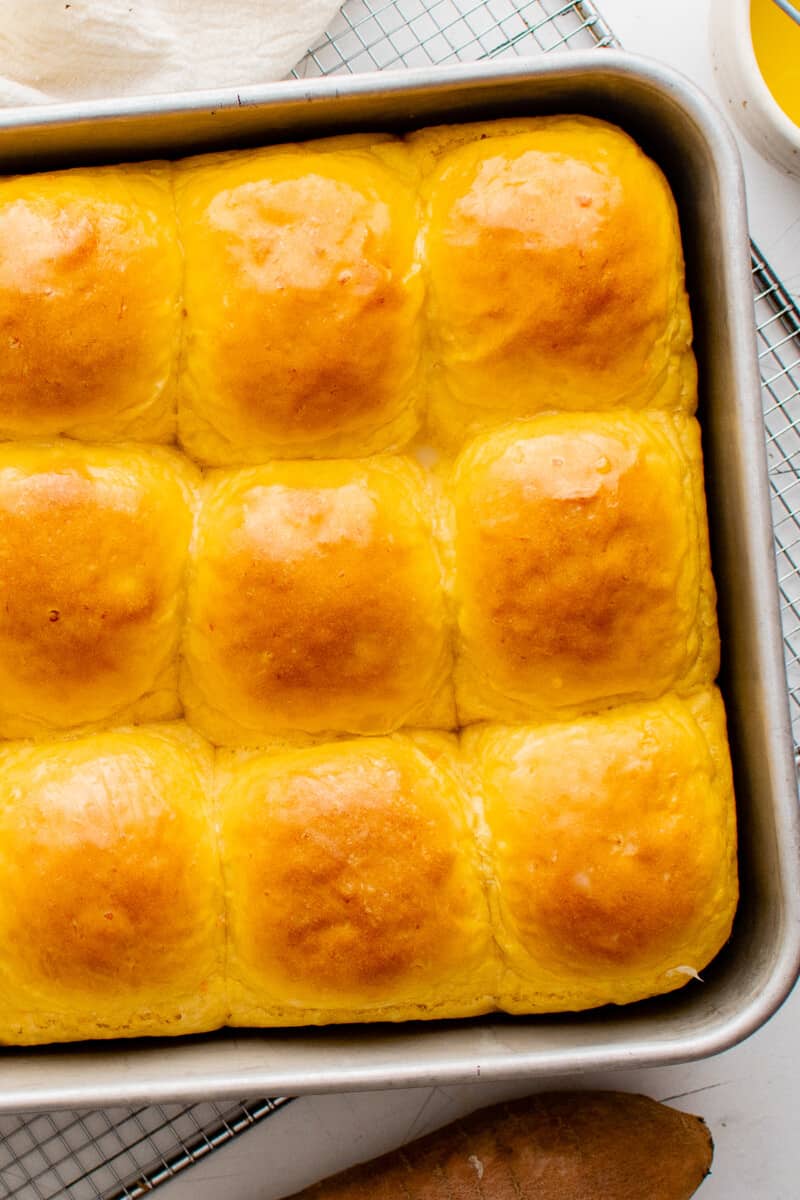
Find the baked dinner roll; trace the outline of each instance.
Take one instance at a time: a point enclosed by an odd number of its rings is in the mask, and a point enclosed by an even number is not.
[[[425,173],[427,206],[425,253],[429,284],[429,317],[433,356],[432,420],[448,440],[460,440],[468,426],[531,415],[546,409],[600,410],[618,406],[692,409],[696,400],[695,366],[691,351],[691,324],[676,207],[664,176],[628,135],[610,124],[584,117],[544,117],[424,130],[410,140]]]
[[[184,571],[192,527],[195,490],[200,475],[182,456],[165,448],[101,447],[68,442],[0,444],[0,737],[24,737],[101,722],[160,719],[177,715],[177,649],[183,605]]]
[[[179,339],[181,267],[168,165],[155,164],[71,170],[0,180],[0,422],[0,437],[40,437],[64,433],[99,442],[126,439],[167,441],[174,435],[175,369]]]
[[[470,812],[465,805],[447,735],[428,735],[417,745],[406,736],[341,742],[275,755],[219,752],[218,807],[228,913],[228,998],[232,1025],[291,1025],[336,1022],[465,1016],[489,1011],[498,977]]]
[[[450,675],[451,654],[441,566],[432,535],[437,505],[419,469],[406,458],[378,458],[364,461],[276,463],[220,474],[210,484],[201,509],[190,578],[182,692],[188,719],[215,742],[260,745],[265,734],[291,731],[385,733],[405,724],[449,728],[455,724]]]
[[[714,585],[710,568],[699,428],[693,418],[623,413],[615,414],[548,414],[479,436],[463,451],[450,481],[455,513],[457,643],[456,692],[460,724],[483,718],[514,721],[657,696],[674,687],[683,692],[715,678],[719,654]]]
[[[0,1041],[23,1044],[109,1037],[184,1034],[215,1028],[225,1021],[222,980],[224,933],[220,872],[210,810],[211,751],[192,731],[180,725],[103,732],[76,739],[0,746]]]
[[[176,183],[181,234],[186,254],[186,344],[179,405],[180,435],[189,453],[201,462],[220,465],[260,462],[267,458],[348,457],[399,447],[416,431],[422,285],[415,249],[418,227],[415,175],[405,147],[392,140],[358,136],[192,160],[179,167]]]
[[[716,691],[706,690],[683,700],[671,694],[658,702],[627,706],[567,723],[527,727],[475,727],[464,734],[463,744],[483,797],[488,831],[485,844],[495,935],[508,969],[499,1006],[514,1013],[577,1010],[607,1003],[622,1004],[678,988],[710,962],[729,936],[737,899],[735,812],[722,702]]]

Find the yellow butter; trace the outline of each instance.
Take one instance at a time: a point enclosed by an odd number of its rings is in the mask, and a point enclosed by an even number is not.
[[[751,27],[754,50],[759,68],[772,95],[791,120],[800,127],[800,27],[771,0],[751,0]],[[794,5],[800,13],[800,0],[789,0]]]

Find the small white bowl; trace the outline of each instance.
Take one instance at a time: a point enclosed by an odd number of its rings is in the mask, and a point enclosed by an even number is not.
[[[761,73],[753,48],[750,19],[750,0],[711,0],[711,41],[715,72],[730,114],[758,152],[791,174],[800,177],[800,128],[788,116],[773,97]]]

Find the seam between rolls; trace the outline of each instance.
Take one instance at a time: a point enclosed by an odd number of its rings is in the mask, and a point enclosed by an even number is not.
[[[174,383],[173,390],[174,400],[175,432],[172,441],[194,462],[201,468],[201,463],[183,449],[179,436],[179,413],[183,378],[185,373],[188,316],[186,303],[187,253],[183,237],[176,190],[177,171],[175,161],[169,159],[168,166],[169,190],[172,203],[176,243],[180,257],[180,278],[178,298],[179,316],[175,353],[173,361]]]
[[[489,848],[493,841],[491,829],[486,814],[484,793],[477,764],[469,764],[464,760],[462,738],[459,732],[460,772],[464,791],[467,797],[473,819],[471,823],[481,889],[486,907],[489,934],[498,966],[496,989],[490,997],[495,1010],[499,1010],[504,976],[512,969],[498,935],[498,929],[491,894],[493,874]]]

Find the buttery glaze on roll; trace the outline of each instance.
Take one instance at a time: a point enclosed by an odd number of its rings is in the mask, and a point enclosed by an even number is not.
[[[175,370],[179,343],[181,267],[168,165],[155,164],[74,170],[9,178],[0,182],[0,437],[41,437],[65,433],[92,441],[169,441],[175,430]]]
[[[221,877],[210,809],[212,753],[200,738],[181,725],[98,733],[77,739],[0,746],[0,1040],[17,1045],[85,1039],[186,1034],[217,1028],[225,1019],[222,982],[224,935]]]
[[[8,443],[0,446],[0,737],[27,737],[84,725],[169,718],[178,715],[177,654],[183,603],[184,577],[199,473],[180,455],[164,448],[90,446],[65,441],[50,443]]]
[[[406,724],[452,729],[455,719],[452,697],[450,640],[441,566],[433,538],[437,505],[420,471],[409,459],[378,458],[360,461],[274,463],[267,466],[219,473],[208,489],[201,510],[190,578],[182,692],[188,719],[216,743],[258,745],[267,734],[340,732],[385,733]]]
[[[431,424],[448,441],[460,441],[469,429],[550,409],[601,410],[619,406],[694,409],[696,381],[680,234],[675,203],[663,174],[626,133],[611,125],[586,117],[545,117],[429,129],[409,139],[426,177],[425,261],[429,287],[428,318],[434,363],[431,387]]]
[[[737,899],[735,812],[723,706],[718,693],[709,689],[683,700],[671,695],[655,703],[625,706],[564,724],[520,727],[475,727],[463,734],[463,745],[485,805],[486,827],[484,850],[489,878],[494,933],[508,969],[497,1005],[513,1013],[572,1011],[608,1003],[623,1004],[681,987],[710,961],[729,936]]]
[[[450,485],[455,510],[456,604],[457,608],[456,695],[460,724],[482,719],[517,721],[657,696],[674,687],[681,692],[714,680],[719,654],[714,585],[710,567],[699,427],[691,417],[623,413],[615,414],[549,414],[483,434],[470,443],[457,462]]]
[[[489,1011],[498,976],[472,823],[455,770],[454,745],[445,735],[428,735],[417,745],[406,736],[343,742],[275,755],[219,752],[218,808],[229,922],[228,997],[232,1025],[284,1025],[465,1016]]]
[[[426,130],[405,139],[370,134],[143,166],[71,171],[0,181],[0,733],[0,749],[0,1041],[15,1044],[202,1032],[225,1024],[262,1027],[576,1010],[669,992],[700,972],[727,939],[737,899],[735,815],[722,700],[711,687],[719,656],[688,306],[675,205],[661,172],[620,129],[585,117],[544,117]],[[173,437],[177,429],[184,451],[134,444]]]
[[[271,458],[350,457],[401,447],[417,429],[422,281],[415,251],[418,223],[415,176],[410,157],[401,143],[384,138],[356,136],[193,160],[179,166],[176,184],[181,235],[186,252],[186,343],[179,404],[179,428],[184,447],[200,462],[219,465],[256,462]]]

